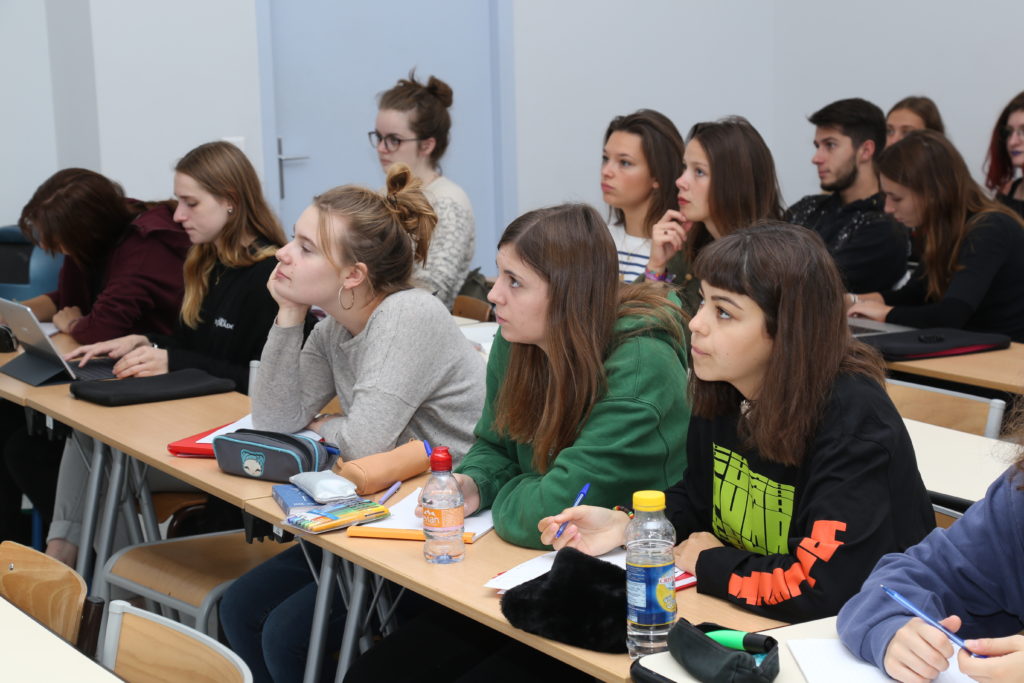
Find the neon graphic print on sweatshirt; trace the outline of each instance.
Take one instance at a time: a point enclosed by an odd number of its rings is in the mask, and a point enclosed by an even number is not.
[[[746,458],[730,450],[714,444],[713,500],[712,527],[716,536],[729,545],[764,555],[789,553],[789,530],[792,519],[795,494],[795,486],[780,483],[750,470]],[[828,562],[842,542],[836,538],[838,532],[846,531],[846,524],[838,521],[816,520],[813,525],[811,536],[802,538],[795,552],[796,561],[787,568],[774,568],[771,572],[755,571],[745,576],[734,573],[729,578],[729,594],[753,606],[777,604],[801,594],[801,584],[806,581],[811,588],[816,584],[810,573],[816,561]]]

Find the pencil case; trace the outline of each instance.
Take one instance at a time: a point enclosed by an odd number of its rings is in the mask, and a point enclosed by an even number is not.
[[[668,633],[668,649],[672,656],[694,679],[708,683],[771,683],[779,674],[779,655],[777,642],[769,636],[759,633],[747,634],[743,641],[743,650],[725,646],[708,636],[707,632],[728,630],[724,627],[711,623],[692,624],[684,618],[680,618]],[[636,660],[631,667],[630,674],[636,682],[658,681],[641,664],[642,660]]]
[[[423,441],[416,440],[409,442],[389,451],[378,453],[350,461],[336,460],[332,470],[356,485],[356,492],[360,495],[368,495],[384,490],[397,481],[403,481],[425,472],[430,464]]]
[[[322,443],[306,436],[246,429],[218,436],[213,439],[214,455],[220,468],[230,474],[271,481],[288,483],[290,477],[296,474],[323,470],[330,465],[330,456]]]

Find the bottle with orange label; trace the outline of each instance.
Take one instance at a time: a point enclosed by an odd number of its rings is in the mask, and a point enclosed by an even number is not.
[[[447,447],[434,448],[430,460],[431,476],[422,491],[420,502],[423,514],[423,527],[425,538],[424,555],[427,562],[437,564],[448,564],[461,561],[464,557],[465,545],[463,537],[464,527],[464,499],[458,482],[452,474],[452,458]]]

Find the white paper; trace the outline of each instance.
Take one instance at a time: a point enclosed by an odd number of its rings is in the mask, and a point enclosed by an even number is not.
[[[395,529],[422,529],[422,518],[415,516],[415,510],[418,505],[422,488],[417,488],[414,492],[393,505],[388,505],[391,514],[386,518],[365,524],[362,526]],[[482,535],[493,529],[492,511],[488,509],[464,519],[464,531],[473,534],[475,540]]]
[[[547,572],[552,568],[557,550],[538,556],[496,576],[486,583],[485,587],[493,588],[502,592],[539,576]],[[624,569],[626,568],[626,549],[618,548],[598,557],[606,561]],[[675,577],[677,590],[684,588],[696,583],[696,577],[685,573],[677,567]]]
[[[40,327],[44,334],[51,337],[57,334],[59,330],[55,324],[51,322],[41,322]]]
[[[808,683],[860,683],[876,681],[883,683],[892,680],[875,666],[856,658],[837,638],[829,639],[802,639],[790,640],[787,644]],[[956,659],[958,648],[954,645],[954,654],[950,661],[950,668],[935,679],[941,683],[968,682],[973,681],[959,671]]]
[[[470,325],[460,326],[460,330],[485,356],[488,355],[493,344],[493,340],[499,327],[498,323],[488,322],[481,322]]]
[[[242,429],[253,429],[252,419],[252,415],[248,414],[235,422],[215,431],[203,438],[198,440],[197,443],[212,443],[214,437],[233,432]],[[298,436],[305,436],[313,439],[317,441],[321,440],[321,436],[317,433],[311,430],[303,430],[294,434]]]

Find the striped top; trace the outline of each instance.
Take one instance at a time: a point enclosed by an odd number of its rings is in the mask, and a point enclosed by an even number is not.
[[[649,238],[641,238],[627,234],[623,226],[609,224],[608,228],[616,247],[619,264],[620,278],[627,282],[631,282],[644,275],[645,269],[650,256],[651,242]]]

